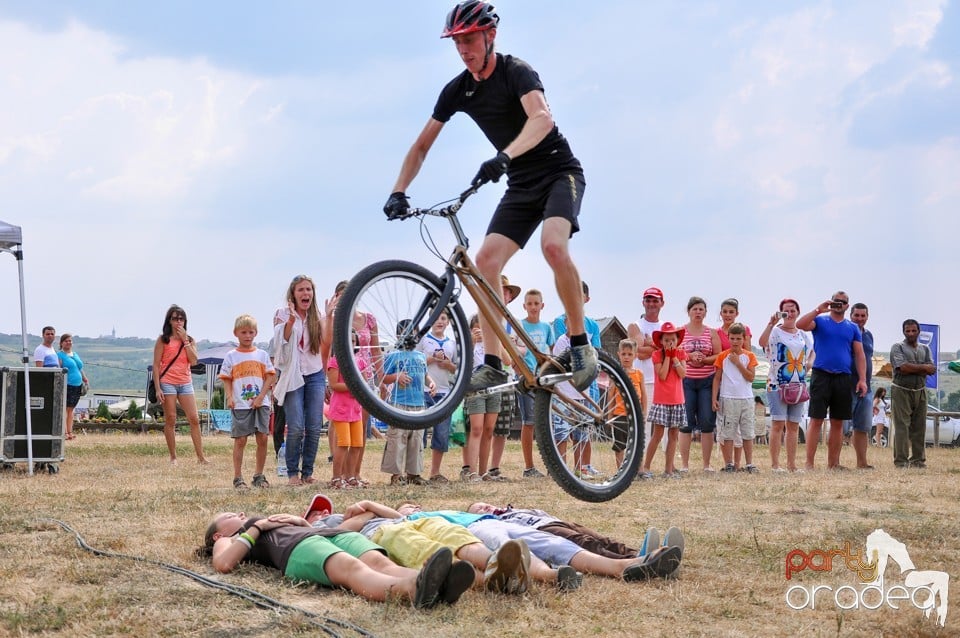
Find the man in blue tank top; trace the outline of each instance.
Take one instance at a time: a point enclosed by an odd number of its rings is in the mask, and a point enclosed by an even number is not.
[[[839,290],[832,297],[801,317],[796,324],[799,329],[813,332],[815,353],[808,411],[810,419],[806,435],[806,469],[813,469],[823,421],[830,415],[830,430],[827,445],[828,452],[827,469],[843,469],[840,465],[840,456],[843,440],[843,421],[852,418],[853,397],[865,397],[867,393],[866,364],[860,328],[844,316],[849,303],[849,294]],[[856,370],[856,378],[850,370]],[[828,316],[819,316],[828,312]]]

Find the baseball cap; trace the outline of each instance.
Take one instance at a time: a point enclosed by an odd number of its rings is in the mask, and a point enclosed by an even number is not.
[[[642,297],[657,297],[662,301],[664,300],[664,296],[661,290],[657,287],[648,287],[643,293]]]
[[[325,510],[329,514],[333,514],[333,505],[331,500],[324,494],[318,493],[313,498],[309,506],[304,514],[303,518],[307,519],[312,512]]]

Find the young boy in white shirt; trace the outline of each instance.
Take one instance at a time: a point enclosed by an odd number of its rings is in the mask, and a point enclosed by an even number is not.
[[[729,329],[730,348],[720,353],[714,364],[717,370],[713,380],[712,393],[713,409],[718,413],[719,437],[725,465],[723,472],[734,472],[741,469],[734,465],[733,456],[734,442],[738,434],[743,442],[743,452],[746,465],[744,470],[754,474],[759,471],[752,462],[752,450],[755,431],[752,384],[758,362],[754,354],[744,350],[745,328],[741,323],[733,323]]]
[[[256,452],[255,471],[252,481],[254,487],[267,488],[269,484],[263,473],[267,452],[271,405],[271,392],[277,376],[269,354],[253,345],[257,334],[257,322],[251,315],[242,315],[235,320],[234,335],[238,338],[239,346],[227,353],[221,365],[219,378],[223,380],[226,407],[232,411],[231,436],[234,440],[233,462],[234,468],[233,486],[239,490],[249,489],[242,477],[243,453],[250,434],[255,435],[257,448]]]
[[[449,392],[451,376],[457,370],[458,357],[456,345],[445,333],[449,324],[449,311],[444,310],[418,344],[416,350],[425,354],[427,365],[427,373],[435,383],[436,390],[433,395],[427,394],[428,401],[439,401]],[[429,483],[440,484],[450,482],[441,472],[442,456],[449,451],[449,444],[452,418],[448,417],[433,427],[431,442],[431,461]],[[423,433],[423,445],[426,445],[426,429]]]

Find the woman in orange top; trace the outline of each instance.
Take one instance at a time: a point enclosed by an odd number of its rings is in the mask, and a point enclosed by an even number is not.
[[[177,461],[175,430],[177,412],[176,408],[178,400],[189,422],[191,437],[198,462],[206,465],[209,461],[204,457],[198,414],[192,381],[190,367],[197,363],[197,349],[195,340],[187,334],[187,317],[185,311],[177,305],[171,305],[165,316],[162,334],[157,339],[154,350],[153,363],[153,381],[158,401],[163,406],[164,418],[164,433],[170,456],[170,463],[175,465]]]

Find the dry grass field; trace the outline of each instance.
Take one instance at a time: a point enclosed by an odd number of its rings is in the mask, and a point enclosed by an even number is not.
[[[585,504],[569,497],[548,479],[418,488],[389,488],[377,470],[381,448],[375,441],[365,455],[366,476],[376,484],[370,489],[330,494],[339,508],[360,497],[392,503],[412,496],[428,507],[464,507],[477,500],[543,508],[636,544],[648,526],[681,526],[688,546],[679,580],[632,584],[588,576],[581,591],[563,595],[540,587],[520,598],[469,592],[456,607],[418,612],[397,604],[371,604],[349,594],[285,582],[276,571],[250,565],[222,577],[193,555],[208,522],[219,511],[302,513],[315,489],[281,486],[239,494],[231,487],[231,440],[222,434],[204,439],[212,466],[195,465],[187,437],[181,437],[180,466],[170,467],[160,434],[87,434],[70,443],[60,475],[28,477],[21,469],[0,475],[0,635],[139,636],[212,636],[323,635],[304,615],[258,608],[249,602],[148,562],[95,555],[79,547],[74,537],[50,519],[69,524],[94,548],[176,565],[226,583],[248,587],[281,602],[353,624],[372,635],[425,638],[488,636],[956,636],[960,634],[960,449],[928,450],[928,470],[894,470],[890,451],[871,448],[869,456],[877,471],[814,472],[792,475],[770,473],[766,446],[757,449],[761,474],[707,475],[694,470],[686,479],[639,482],[621,498],[605,504]],[[903,600],[899,608],[839,610],[831,594],[819,594],[815,609],[792,610],[784,600],[789,585],[863,588],[854,574],[837,558],[830,573],[805,570],[788,582],[784,575],[787,552],[842,549],[848,541],[853,552],[862,552],[867,534],[880,527],[905,544],[918,570],[946,571],[953,579],[945,628]],[[519,448],[511,441],[504,466],[507,475],[519,475]],[[886,589],[904,581],[892,560],[886,571]],[[459,466],[459,450],[453,451],[444,470],[452,477]],[[352,637],[363,633],[330,625],[333,634]],[[852,465],[853,451],[845,447],[843,464]],[[319,478],[329,478],[329,466],[321,461]]]

